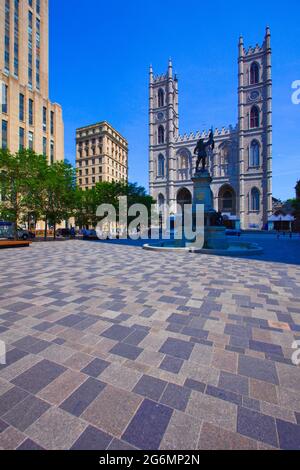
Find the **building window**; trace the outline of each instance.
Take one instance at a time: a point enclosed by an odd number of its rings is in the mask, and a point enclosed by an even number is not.
[[[51,111],[50,116],[50,129],[51,135],[54,135],[54,113],[55,112]]]
[[[19,130],[19,149],[22,150],[24,149],[25,143],[25,133],[24,128],[20,127]]]
[[[33,126],[33,100],[31,99],[29,99],[28,106],[29,108],[28,113],[29,125]]]
[[[164,105],[164,93],[163,89],[159,89],[158,94],[158,107],[163,107]]]
[[[88,185],[89,183],[89,179],[87,178],[85,178],[85,184]]]
[[[250,128],[255,128],[259,127],[260,123],[259,108],[258,110],[257,106],[253,106],[251,110],[250,119]]]
[[[31,8],[33,5],[33,0],[28,0],[28,3]]]
[[[36,87],[39,91],[40,87],[40,21],[37,17],[36,22]]]
[[[259,83],[259,65],[255,62],[253,63],[252,63],[250,71],[250,83],[251,85]]]
[[[33,132],[29,131],[28,136],[28,148],[31,150],[33,150],[34,139]]]
[[[46,156],[47,156],[47,138],[45,137],[43,137],[43,155]]]
[[[53,164],[54,162],[54,142],[55,141],[51,140],[50,147],[50,163]]]
[[[162,179],[165,175],[165,160],[163,155],[161,153],[158,158],[158,177],[162,177]]]
[[[2,113],[7,113],[8,111],[8,86],[6,84],[2,83]]]
[[[19,119],[20,121],[24,121],[24,99],[25,101],[24,95],[20,93],[19,96]]]
[[[46,132],[47,128],[47,108],[45,107],[43,107],[43,131]]]
[[[8,125],[7,121],[3,120],[2,121],[2,149],[7,149],[7,139],[8,129]]]
[[[39,16],[40,14],[40,0],[36,0],[36,12]]]
[[[257,141],[253,141],[251,144],[250,149],[250,157],[249,166],[252,167],[258,167],[260,163],[260,147],[258,142]]]
[[[14,75],[18,77],[19,69],[19,0],[14,0]]]
[[[250,210],[258,212],[260,209],[260,194],[258,189],[256,188],[252,188],[251,193]]]
[[[32,49],[33,41],[33,15],[31,11],[29,11],[28,14],[28,84],[30,88],[32,88],[33,80],[33,53]]]
[[[159,126],[158,131],[158,144],[163,144],[164,142],[164,135],[165,133],[164,128],[163,126]]]
[[[5,72],[9,74],[10,62],[10,0],[5,0],[5,31],[4,52],[4,64]]]

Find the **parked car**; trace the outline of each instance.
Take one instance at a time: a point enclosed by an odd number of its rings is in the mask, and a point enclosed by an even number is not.
[[[61,228],[63,229],[58,229],[56,232],[56,236],[59,237],[64,237],[62,238],[70,237],[70,230],[66,228]]]
[[[34,238],[33,233],[29,231],[20,227],[17,228],[17,233],[18,239],[27,240],[30,238]]]
[[[86,239],[98,239],[97,234],[95,229],[83,229],[82,232],[83,238]]]
[[[236,236],[240,237],[241,235],[241,230],[237,229],[227,229],[226,231],[226,235],[231,236]]]
[[[0,238],[12,239],[14,238],[13,233],[13,222],[5,221],[0,221]],[[28,240],[29,238],[33,238],[35,237],[34,233],[31,232],[18,226],[17,229],[17,235],[18,239],[24,240]]]

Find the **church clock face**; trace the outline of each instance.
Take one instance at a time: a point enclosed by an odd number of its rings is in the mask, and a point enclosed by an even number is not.
[[[261,94],[257,91],[252,91],[249,96],[249,97],[251,101],[255,101],[258,100],[258,99],[260,95]]]
[[[164,113],[160,112],[157,114],[157,117],[158,121],[162,121],[164,118]]]

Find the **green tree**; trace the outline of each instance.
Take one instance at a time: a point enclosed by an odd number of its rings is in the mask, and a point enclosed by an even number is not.
[[[142,204],[146,206],[150,215],[151,205],[155,202],[151,196],[147,195],[145,188],[139,186],[135,183],[119,182],[102,182],[96,184],[94,188],[84,191],[78,190],[76,198],[76,222],[80,227],[87,226],[96,226],[98,221],[96,214],[97,208],[102,204],[110,204],[114,206],[118,217],[119,210],[119,200],[120,196],[127,196],[128,207],[134,204]]]
[[[0,150],[0,166],[1,170],[0,179],[0,191],[1,195],[0,208],[1,217],[13,222],[14,238],[17,239],[17,229],[18,223],[24,215],[28,213],[28,204],[32,194],[33,181],[37,178],[37,174],[42,168],[46,166],[46,160],[42,157],[29,150],[22,150],[13,155],[7,150]]]
[[[76,173],[74,168],[69,164],[65,162],[56,162],[46,168],[43,177],[40,182],[36,182],[35,190],[34,205],[36,212],[42,215],[45,225],[45,239],[47,236],[47,231],[48,223],[53,224],[54,230],[54,238],[56,238],[56,227],[60,222],[69,218],[74,213],[75,197]]]

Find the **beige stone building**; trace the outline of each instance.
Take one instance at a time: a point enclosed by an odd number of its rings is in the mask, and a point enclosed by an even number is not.
[[[82,189],[91,189],[98,182],[128,181],[128,141],[107,122],[103,121],[95,124],[76,129],[76,165],[78,186]]]
[[[24,148],[29,148],[38,153],[47,155],[49,163],[64,159],[64,131],[61,105],[51,103],[49,99],[48,66],[48,0],[1,0],[0,5],[0,147],[9,148],[12,153]]]

